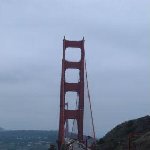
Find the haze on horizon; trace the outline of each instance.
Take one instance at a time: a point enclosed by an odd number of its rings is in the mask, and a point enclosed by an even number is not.
[[[149,49],[150,35],[150,12],[149,8],[150,4],[150,0],[125,0],[96,0],[92,1],[88,0],[77,1],[63,0],[64,1],[56,0],[0,0],[0,91],[0,126],[9,129],[30,129],[53,130],[58,130],[60,78],[61,72],[62,46],[63,35],[70,40],[81,40],[84,35],[85,39],[85,49],[90,90],[92,101],[92,105],[96,132],[97,136],[102,135],[111,129],[117,124],[127,120],[143,116],[150,114],[150,63],[149,59],[150,55]]]

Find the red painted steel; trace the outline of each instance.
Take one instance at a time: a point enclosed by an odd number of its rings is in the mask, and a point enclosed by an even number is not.
[[[65,69],[80,69],[80,65],[81,66],[80,62],[73,62],[65,61]]]
[[[85,55],[84,48],[84,38],[80,41],[72,41],[66,40],[64,37],[63,44],[63,50],[62,69],[61,79],[60,94],[60,115],[59,124],[58,143],[58,149],[61,150],[61,147],[64,142],[65,123],[68,119],[75,119],[77,120],[78,132],[78,140],[81,142],[83,142],[83,121],[84,103],[84,65],[85,61],[84,59]],[[65,96],[66,92],[77,92],[77,93],[79,96],[79,105],[77,110],[66,110],[65,107]],[[75,48],[80,48],[81,50],[81,60],[78,62],[70,62],[66,60],[65,59],[65,52],[66,48],[70,48],[68,47]],[[65,73],[66,69],[79,69],[79,82],[77,83],[69,83],[65,82]]]

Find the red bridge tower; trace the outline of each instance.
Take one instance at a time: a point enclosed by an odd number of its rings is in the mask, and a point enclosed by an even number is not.
[[[85,63],[84,59],[85,55],[84,48],[84,38],[80,41],[72,41],[66,40],[64,37],[63,44],[63,50],[62,69],[61,79],[60,94],[60,115],[59,124],[58,143],[58,149],[61,150],[61,147],[64,142],[65,124],[66,123],[68,119],[76,119],[77,123],[78,131],[78,140],[81,142],[83,142],[83,122],[84,104],[84,63]],[[77,109],[75,110],[71,110],[65,109],[65,105],[66,101],[65,100],[65,96],[66,92],[77,92],[79,96],[79,104]],[[66,60],[65,57],[65,50],[68,48],[80,48],[81,50],[81,60],[78,62],[71,62]],[[79,82],[77,83],[67,83],[65,80],[65,73],[67,69],[79,69]]]

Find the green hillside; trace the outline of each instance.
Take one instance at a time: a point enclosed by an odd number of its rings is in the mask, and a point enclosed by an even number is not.
[[[97,142],[97,149],[102,150],[127,150],[128,148],[129,135],[133,134],[132,135],[132,137],[130,138],[132,150],[150,150],[150,116],[146,116],[144,117],[128,121],[125,122],[119,125],[114,128],[109,132],[102,138]]]

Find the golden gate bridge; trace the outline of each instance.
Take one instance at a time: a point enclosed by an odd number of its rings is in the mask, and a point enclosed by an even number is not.
[[[60,108],[59,125],[58,138],[57,142],[58,146],[58,150],[66,149],[70,150],[85,149],[94,149],[95,145],[95,135],[94,124],[91,105],[90,94],[88,85],[87,74],[85,56],[84,42],[85,43],[84,37],[82,40],[78,41],[74,41],[66,40],[64,36],[63,43],[63,48],[62,69],[61,77],[60,94]],[[72,48],[76,49],[76,48],[80,49],[80,56],[81,56],[79,61],[71,61],[66,59],[66,51],[69,47],[70,52]],[[78,82],[69,82],[66,80],[67,72],[68,69],[75,70],[76,68],[79,72],[78,78]],[[67,93],[75,93],[76,97],[75,99],[69,99],[69,101],[66,101],[66,97]],[[70,107],[70,103],[75,100],[75,104],[74,109]]]

